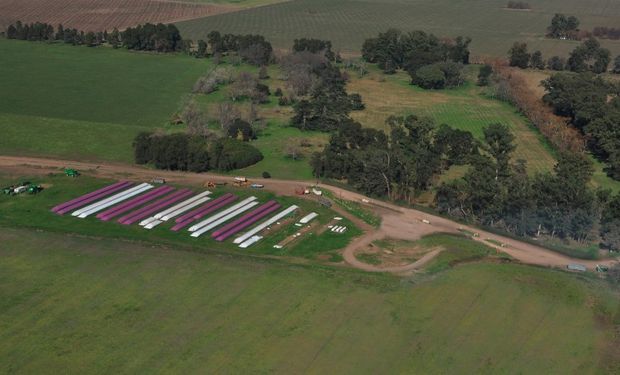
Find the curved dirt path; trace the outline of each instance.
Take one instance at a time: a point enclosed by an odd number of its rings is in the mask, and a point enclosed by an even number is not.
[[[457,233],[462,229],[477,233],[479,237],[473,238],[508,254],[520,262],[543,266],[564,268],[569,263],[580,263],[592,270],[598,264],[611,265],[617,261],[612,259],[594,261],[571,258],[535,245],[488,232],[420,211],[370,199],[360,194],[330,185],[322,185],[322,188],[327,188],[340,198],[361,203],[362,199],[370,201],[365,205],[383,218],[380,229],[375,229],[340,209],[338,211],[365,230],[366,234],[355,239],[344,249],[343,256],[346,262],[355,267],[376,273],[367,266],[374,267],[361,262],[355,258],[355,250],[377,239],[386,237],[407,240],[416,240],[427,234],[442,232]],[[110,164],[26,157],[0,156],[0,169],[17,174],[43,174],[51,172],[58,172],[59,168],[71,167],[89,175],[119,179],[128,179],[149,180],[156,176],[164,177],[169,181],[202,186],[208,180],[230,181],[233,177],[207,173],[198,173],[156,170],[134,165]],[[313,184],[317,181],[297,181],[273,179],[252,178],[253,182],[264,184],[266,189],[285,196],[294,196],[296,188]],[[382,272],[403,272],[408,270],[385,268]],[[484,240],[489,239],[505,244],[504,248]],[[414,263],[405,267],[415,268]]]

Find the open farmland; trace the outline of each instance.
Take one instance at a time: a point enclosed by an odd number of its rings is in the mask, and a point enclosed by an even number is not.
[[[181,56],[142,54],[104,48],[77,48],[72,46],[12,41],[0,39],[0,78],[3,88],[0,92],[0,148],[3,154],[21,154],[129,162],[133,161],[131,142],[138,132],[165,126],[198,76],[208,68],[209,62]]]
[[[391,27],[396,27],[406,31],[421,29],[441,36],[467,35],[474,39],[471,46],[473,55],[505,56],[512,43],[517,40],[527,42],[531,49],[541,49],[546,56],[554,54],[566,55],[578,43],[569,41],[548,40],[544,38],[545,30],[554,14],[559,12],[579,16],[582,29],[591,29],[596,26],[616,27],[620,22],[620,2],[604,0],[531,0],[532,11],[517,11],[505,9],[507,0],[298,0],[205,18],[177,23],[183,34],[194,39],[204,38],[210,30],[233,33],[255,33],[264,35],[278,47],[289,49],[294,38],[313,37],[331,40],[336,48],[348,52],[359,53],[364,40]],[[602,41],[616,55],[620,52],[620,41]]]
[[[292,265],[275,261],[192,253],[123,242],[4,228],[0,232],[0,298],[0,372],[22,373],[79,372],[95,373],[157,371],[173,372],[382,373],[499,373],[508,372],[539,373],[612,373],[618,358],[612,357],[610,324],[619,302],[605,292],[604,285],[560,272],[515,265],[479,264],[460,266],[422,282],[404,283],[384,275],[371,275],[340,269]]]
[[[20,0],[0,0],[0,28],[5,29],[8,25],[17,21],[28,22],[46,22],[54,25],[61,24],[65,27],[75,28],[86,31],[96,31],[111,30],[115,28],[122,29],[142,23],[150,22],[155,23],[159,22],[168,23],[233,11],[234,7],[210,4],[193,4],[188,2],[159,0]]]
[[[477,138],[482,138],[482,128],[493,123],[500,123],[510,126],[515,136],[516,149],[514,153],[514,159],[526,159],[530,173],[549,171],[554,167],[555,159],[540,133],[528,125],[528,120],[517,112],[515,108],[508,104],[488,97],[484,94],[483,90],[471,83],[459,88],[447,90],[425,90],[409,84],[410,78],[406,73],[400,72],[394,75],[386,75],[373,68],[369,74],[360,79],[353,74],[350,82],[347,86],[348,92],[361,94],[366,106],[365,110],[352,113],[352,117],[366,126],[388,131],[388,126],[384,121],[391,115],[402,115],[413,114],[432,117],[438,125],[444,123],[456,128],[469,131]],[[475,80],[474,75],[470,67],[469,81]]]

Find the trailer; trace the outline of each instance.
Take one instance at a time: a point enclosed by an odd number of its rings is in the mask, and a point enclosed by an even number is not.
[[[252,201],[234,211],[214,221],[198,230],[194,231],[191,235],[193,237],[198,237],[212,229],[213,229],[222,224],[233,218],[250,209],[259,203],[255,201]]]
[[[293,205],[277,214],[244,234],[236,238],[233,242],[236,244],[242,243],[251,237],[265,229],[271,225],[277,222],[288,215],[292,213],[300,207]]]

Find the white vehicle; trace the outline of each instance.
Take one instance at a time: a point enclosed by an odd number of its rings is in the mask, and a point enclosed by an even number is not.
[[[430,221],[425,219],[423,219],[422,222],[426,224],[430,224]]]
[[[318,189],[314,188],[312,188],[312,193],[318,196],[322,196],[322,191]]]

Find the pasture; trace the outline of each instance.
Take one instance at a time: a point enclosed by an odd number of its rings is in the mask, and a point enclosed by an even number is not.
[[[236,12],[195,19],[177,23],[183,34],[194,39],[204,38],[209,31],[216,30],[221,32],[262,34],[279,48],[290,49],[295,38],[312,37],[331,40],[338,51],[359,54],[364,40],[390,28],[399,28],[405,31],[422,30],[438,35],[451,37],[465,35],[474,38],[471,46],[473,55],[505,56],[513,41],[526,41],[532,50],[540,49],[544,56],[565,55],[576,46],[576,42],[544,39],[546,28],[555,13],[563,13],[577,16],[581,22],[581,28],[590,30],[596,26],[616,27],[620,22],[620,3],[606,0],[535,0],[527,1],[533,8],[529,11],[506,10],[506,0],[298,0]],[[604,45],[612,50],[613,55],[620,53],[620,41],[603,41]]]
[[[617,370],[618,358],[613,356],[610,326],[618,316],[618,302],[601,282],[561,272],[508,264],[468,264],[428,277],[419,277],[406,282],[384,275],[369,274],[337,268],[295,265],[274,260],[201,254],[133,243],[28,230],[1,228],[0,237],[0,369],[2,373],[90,373],[94,374],[139,372],[276,373],[506,373],[612,373]]]
[[[513,156],[514,160],[521,159],[526,160],[530,173],[550,171],[555,163],[555,159],[549,147],[538,131],[530,126],[527,119],[516,111],[514,107],[506,103],[488,97],[482,89],[470,82],[459,88],[444,90],[425,90],[409,84],[410,78],[405,72],[399,72],[394,75],[385,75],[373,67],[369,74],[361,78],[351,73],[351,81],[347,86],[348,92],[361,94],[367,110],[353,112],[351,116],[365,126],[381,129],[388,131],[388,126],[384,121],[391,115],[403,115],[414,114],[433,118],[438,125],[444,123],[456,128],[469,131],[477,138],[482,138],[482,128],[490,124],[499,122],[510,126],[515,136],[516,149]],[[477,67],[468,67],[468,81],[474,81]]]
[[[84,48],[0,39],[0,81],[4,84],[0,94],[0,148],[4,153],[38,155],[77,159],[133,162],[131,142],[136,134],[141,131],[164,127],[198,77],[207,70],[210,62],[181,56],[145,54],[107,48]]]

